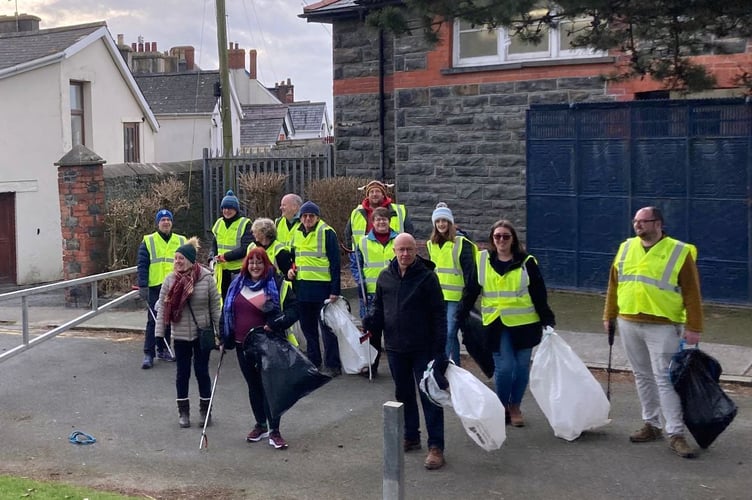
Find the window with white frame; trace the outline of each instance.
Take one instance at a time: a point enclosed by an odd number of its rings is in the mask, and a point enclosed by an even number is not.
[[[486,26],[473,26],[467,21],[456,19],[454,23],[454,67],[492,65],[514,62],[556,60],[605,56],[606,52],[586,48],[572,47],[571,42],[577,35],[578,31],[587,26],[590,21],[586,18],[572,20],[561,20],[555,26],[543,27],[540,43],[534,44],[523,40],[510,29],[500,27],[490,29]]]

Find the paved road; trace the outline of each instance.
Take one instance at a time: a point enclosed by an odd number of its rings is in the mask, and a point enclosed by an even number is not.
[[[370,383],[358,376],[341,376],[301,401],[282,418],[282,431],[291,447],[279,452],[262,443],[248,444],[243,440],[251,425],[246,389],[232,352],[222,369],[216,401],[215,425],[208,429],[209,450],[199,451],[200,428],[179,429],[174,400],[174,363],[158,363],[153,370],[140,370],[141,336],[133,334],[105,335],[102,331],[58,337],[0,364],[0,426],[3,444],[0,448],[0,471],[147,494],[157,498],[372,499],[381,498],[382,464],[382,404],[393,398],[393,385],[387,376]],[[739,406],[739,416],[729,429],[696,460],[683,460],[671,453],[664,442],[633,445],[626,436],[640,424],[634,386],[625,376],[618,376],[612,388],[612,423],[571,443],[555,437],[530,394],[522,405],[529,425],[523,429],[508,428],[508,439],[500,450],[488,453],[476,446],[464,432],[456,416],[446,412],[446,468],[429,472],[422,467],[424,452],[412,452],[405,457],[406,499],[525,498],[642,498],[723,499],[748,498],[752,485],[752,396],[741,390],[731,393]],[[92,446],[69,445],[67,436],[76,429],[92,434],[98,441]],[[17,333],[7,328],[0,336],[0,349],[19,341]],[[191,391],[196,409],[196,386],[192,379]],[[218,359],[212,358],[212,375]]]

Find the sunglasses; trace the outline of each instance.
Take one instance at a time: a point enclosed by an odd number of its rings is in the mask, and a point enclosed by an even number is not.
[[[498,241],[499,240],[509,241],[513,236],[510,234],[506,234],[496,233],[494,234],[493,235],[493,239]]]

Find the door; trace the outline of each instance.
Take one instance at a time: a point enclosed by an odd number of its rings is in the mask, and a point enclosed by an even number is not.
[[[15,193],[0,193],[0,283],[16,283],[16,251],[15,228]]]

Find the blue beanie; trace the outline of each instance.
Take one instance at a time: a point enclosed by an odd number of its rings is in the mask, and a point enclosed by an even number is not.
[[[436,206],[435,210],[433,211],[431,219],[434,225],[438,219],[445,219],[454,225],[454,220],[452,212],[444,202],[439,202]]]
[[[159,224],[160,220],[165,217],[169,218],[172,222],[173,220],[173,213],[166,209],[161,209],[156,213],[155,220],[156,218],[156,223]]]
[[[301,207],[299,212],[302,216],[302,214],[313,214],[320,217],[320,210],[318,206],[314,202],[310,201],[306,201]]]
[[[222,200],[220,205],[220,209],[229,208],[234,209],[239,212],[240,210],[239,200],[234,194],[232,190],[228,190],[225,196]]]

